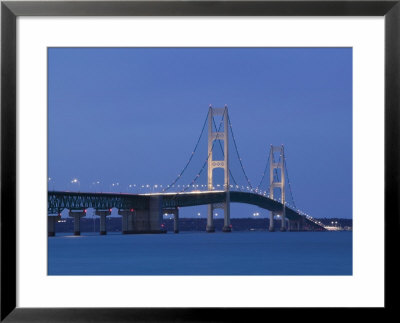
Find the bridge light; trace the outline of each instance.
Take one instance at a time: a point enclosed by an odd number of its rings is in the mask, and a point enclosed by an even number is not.
[[[110,207],[109,212],[112,212],[112,209]]]
[[[130,212],[133,212],[135,210],[132,208],[131,207]]]

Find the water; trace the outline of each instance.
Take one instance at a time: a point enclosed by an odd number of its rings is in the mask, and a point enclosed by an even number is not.
[[[181,233],[125,235],[111,233],[105,236],[90,233],[75,237],[70,234],[59,234],[48,239],[48,275],[55,275],[352,275],[352,232],[258,232],[254,232],[209,233],[201,232],[181,232]]]

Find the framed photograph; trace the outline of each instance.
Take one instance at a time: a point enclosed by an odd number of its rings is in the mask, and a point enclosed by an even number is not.
[[[398,283],[393,255],[397,254],[395,237],[399,232],[398,185],[399,151],[398,142],[400,7],[399,1],[260,1],[2,1],[1,14],[1,320],[6,322],[37,321],[67,322],[102,321],[234,321],[238,308],[245,315],[291,309],[289,316],[301,308],[373,308],[387,312],[395,306],[390,290]]]

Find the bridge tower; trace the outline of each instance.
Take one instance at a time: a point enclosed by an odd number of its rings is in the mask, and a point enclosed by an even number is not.
[[[228,140],[229,135],[228,112],[228,107],[220,108],[213,108],[210,104],[208,119],[208,190],[210,191],[214,189],[213,182],[213,170],[216,168],[220,168],[224,169],[224,190],[226,193],[226,197],[225,202],[216,204],[208,204],[208,211],[206,232],[215,232],[214,222],[213,217],[214,209],[220,208],[224,208],[224,221],[223,232],[231,232],[230,221],[230,204],[229,181],[229,166],[228,159],[229,155]],[[215,140],[224,140],[224,160],[213,160],[213,145]],[[213,118],[218,115],[222,116],[224,123],[223,131],[213,131]]]
[[[279,187],[281,194],[281,202],[283,206],[282,211],[278,213],[271,211],[270,214],[270,218],[269,231],[272,232],[274,231],[274,216],[281,213],[281,226],[280,231],[286,231],[285,214],[285,186],[284,151],[284,145],[278,146],[272,146],[271,144],[270,151],[270,158],[269,156],[270,163],[270,198],[273,199],[274,197],[274,189]],[[279,158],[278,162],[274,162],[274,153],[279,151]],[[274,175],[275,170],[280,170],[280,177],[275,178]]]

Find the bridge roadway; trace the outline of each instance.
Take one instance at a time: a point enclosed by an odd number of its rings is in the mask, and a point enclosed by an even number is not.
[[[179,207],[184,207],[223,203],[226,199],[226,191],[201,191],[173,193],[159,193],[137,194],[115,193],[101,193],[58,191],[48,191],[48,205],[49,235],[54,235],[54,228],[55,219],[54,215],[60,214],[64,209],[68,209],[70,216],[74,217],[74,230],[75,234],[80,234],[79,218],[86,215],[86,209],[91,208],[96,209],[96,215],[100,215],[100,232],[105,234],[105,217],[111,214],[111,208],[117,208],[119,213],[123,218],[123,224],[122,233],[158,233],[164,231],[160,228],[162,221],[162,214],[166,212],[170,214],[174,214],[174,231],[178,232]],[[273,212],[277,214],[282,214],[283,204],[279,202],[262,195],[246,192],[230,191],[230,202],[243,203],[254,205]],[[306,227],[319,230],[324,230],[324,228],[292,209],[286,206],[285,212],[286,218],[290,223],[297,223],[298,228],[304,230]]]
[[[109,209],[113,208],[122,209],[147,209],[150,201],[150,197],[162,197],[162,208],[168,208],[185,207],[203,205],[225,202],[226,192],[222,191],[189,192],[181,193],[162,193],[140,194],[106,193],[72,192],[66,191],[48,191],[48,213],[53,214],[60,213],[63,209],[74,210],[80,210],[89,208],[100,209]],[[258,194],[246,192],[230,191],[230,202],[244,203],[254,205],[273,212],[282,213],[283,204],[279,202]],[[286,217],[290,220],[301,220],[303,217],[296,211],[286,206]]]

